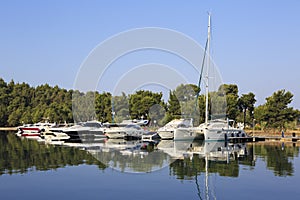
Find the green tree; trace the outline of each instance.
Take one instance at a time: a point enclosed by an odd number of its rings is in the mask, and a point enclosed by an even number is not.
[[[236,120],[236,116],[237,117],[239,112],[238,107],[238,86],[234,84],[223,84],[219,90],[220,91],[222,91],[223,90],[226,96],[226,100],[227,106],[226,113],[227,117],[231,119]]]
[[[83,93],[78,91],[74,91],[72,94],[72,109],[73,115],[75,122],[79,122],[91,120],[95,120],[96,119],[96,115],[97,107],[95,110],[95,106],[97,106],[97,94],[98,93],[90,91],[86,93]]]
[[[224,119],[229,116],[228,115],[227,112],[228,112],[227,97],[224,92],[223,87],[219,87],[218,91],[214,91],[209,93],[209,103],[208,107],[209,113],[209,119]]]
[[[113,121],[112,112],[112,96],[110,93],[104,92],[101,94],[96,94],[95,107],[97,118],[99,121],[104,122],[111,122]]]
[[[0,126],[8,126],[6,125],[15,126],[19,125],[22,123],[33,123],[38,122],[49,115],[52,115],[51,120],[53,121],[60,122],[65,121],[70,122],[73,120],[72,109],[72,90],[67,91],[67,90],[59,88],[58,86],[52,87],[47,84],[42,85],[35,88],[25,83],[16,83],[12,80],[8,85],[3,79],[0,78]],[[85,106],[84,111],[89,110],[89,104],[85,103],[84,106]]]
[[[40,105],[42,106],[37,106],[39,107],[32,108],[31,113],[32,111],[32,121],[34,122],[38,122],[42,120],[44,116],[45,111],[47,108],[47,106],[45,105]]]
[[[23,124],[29,124],[33,123],[32,110],[30,107],[26,107],[26,110],[25,108],[20,119],[20,122]]]
[[[162,126],[166,123],[165,120],[167,120],[166,117],[167,116],[166,113],[166,106],[156,104],[152,106],[151,107],[149,111],[149,117],[151,120],[151,125],[158,126],[156,125],[161,126]]]
[[[1,78],[0,79],[0,126],[4,126],[7,125],[8,115],[7,106],[8,108],[9,102],[9,98],[8,94],[9,90],[6,82]]]
[[[161,105],[163,106],[164,104],[162,100],[162,93],[155,93],[151,91],[139,90],[141,91],[137,91],[135,94],[129,95],[129,108],[130,114],[132,119],[138,119],[142,118],[147,119],[149,118],[149,112],[152,106],[156,105]]]
[[[181,107],[178,99],[175,94],[175,92],[170,90],[169,93],[169,97],[167,107],[168,105],[168,108],[165,121],[166,123],[172,120],[173,119],[179,119],[181,116]]]
[[[113,106],[115,114],[114,118],[115,122],[121,123],[123,120],[129,119],[130,116],[129,111],[129,100],[127,96],[123,91],[121,96],[115,96],[111,99],[113,99]]]
[[[293,94],[290,92],[283,89],[276,92],[274,92],[272,96],[266,98],[267,103],[266,101],[265,107],[266,105],[266,111],[264,115],[263,116],[263,120],[267,122],[267,127],[276,128],[284,128],[286,122],[289,122],[294,121],[297,115],[296,111],[294,111],[292,107],[288,107],[288,105],[292,102]]]
[[[27,108],[31,105],[31,101],[33,92],[34,89],[29,86],[28,84],[24,83],[19,83],[15,84],[12,80],[9,86],[9,91],[10,89],[9,98],[9,104],[7,108],[8,115],[8,124],[11,126],[17,126],[21,124],[22,120],[27,121],[31,121],[31,120],[29,116],[26,112]],[[26,119],[26,117],[29,117],[29,119]]]
[[[254,109],[254,115],[255,123],[258,123],[260,127],[261,131],[262,130],[265,128],[266,124],[265,120],[264,122],[264,117],[266,114],[267,110],[266,105],[260,105]]]
[[[206,122],[205,121],[205,97],[206,99],[205,95],[201,95],[198,97],[198,101],[199,117],[199,124],[202,123]]]
[[[200,89],[197,85],[191,84],[179,84],[174,91],[170,91],[169,96],[167,113],[165,122],[166,121],[167,122],[173,119],[177,118],[177,119],[182,117],[187,118],[193,118],[195,123],[199,124],[199,119],[200,113],[199,115],[200,102],[198,102],[200,98],[198,96],[198,101],[196,101],[197,99],[197,94],[199,94],[200,90]]]
[[[195,100],[196,95],[200,92],[200,88],[196,85],[192,84],[179,84],[181,85],[177,86],[174,92],[174,93],[179,101],[181,102]]]
[[[185,118],[193,118],[195,122],[196,120],[198,123],[199,119],[199,112],[198,107],[196,107],[197,101],[196,103],[197,94],[199,94],[200,90],[201,89],[197,86],[193,84],[181,84],[175,89],[174,93],[180,104],[181,110],[181,115]]]
[[[17,109],[12,111],[9,116],[8,118],[8,122],[7,120],[9,126],[17,126],[21,124],[21,118],[24,110],[21,108],[17,108]]]
[[[238,106],[241,113],[242,111],[243,115],[243,121],[245,127],[246,123],[251,124],[254,118],[253,116],[254,112],[254,105],[256,101],[255,96],[252,92],[251,92],[247,94],[243,94],[238,100]],[[247,114],[247,112],[249,117],[248,120],[246,118]]]

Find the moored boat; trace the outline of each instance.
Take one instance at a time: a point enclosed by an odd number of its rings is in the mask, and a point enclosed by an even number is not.
[[[230,138],[241,138],[248,137],[248,136],[244,130],[240,127],[235,127],[234,124],[230,124],[230,122],[235,122],[232,120],[212,120],[207,124],[205,129],[204,130],[205,136],[205,140],[209,140],[220,141],[227,140]]]
[[[140,139],[144,133],[145,134],[147,132],[138,125],[136,124],[129,124],[123,127],[114,127],[108,128],[105,130],[105,134],[108,138],[121,139]]]
[[[46,132],[41,132],[40,137],[41,139],[38,141],[47,143],[52,144],[60,144],[60,145],[64,143],[66,141],[70,139],[70,135],[69,137],[66,133],[58,132],[53,132],[49,130],[44,131]]]
[[[157,132],[161,139],[174,139],[174,132],[179,128],[187,128],[192,127],[192,120],[190,119],[175,119],[171,121],[164,126],[158,129]]]
[[[63,132],[70,136],[70,141],[77,142],[91,142],[100,139],[101,141],[104,137],[105,138],[104,132],[105,128],[102,124],[101,122],[95,121],[87,121],[89,122],[80,123],[71,127],[64,129]]]
[[[176,129],[175,128],[174,135],[174,140],[203,140],[204,138],[204,127],[202,126],[198,126],[200,127],[180,127]]]
[[[40,133],[45,130],[37,127],[19,127],[17,132],[16,135],[20,137],[25,137],[29,139],[39,139],[40,137]]]

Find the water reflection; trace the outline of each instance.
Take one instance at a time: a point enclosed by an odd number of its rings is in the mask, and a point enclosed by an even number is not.
[[[93,146],[87,147],[87,150],[96,158],[106,165],[111,167],[122,172],[129,172],[134,173],[149,172],[157,170],[162,168],[168,165],[170,161],[168,155],[164,153],[157,149],[157,142],[144,142],[137,140],[129,141],[121,139],[108,139],[103,142]]]
[[[186,151],[180,150],[180,146],[181,147],[185,146],[184,142],[173,142],[174,146],[170,145],[169,147],[164,149],[164,151],[169,153],[169,154],[177,157],[178,159],[170,165],[171,173],[179,179],[185,179],[189,180],[194,178],[194,176],[199,175],[203,172],[213,173],[217,173],[222,176],[238,177],[239,169],[239,161],[244,160],[251,159],[250,153],[248,151],[246,144],[227,144],[223,142],[197,142],[190,143],[190,147]]]
[[[294,174],[294,168],[292,160],[299,155],[299,143],[291,143],[269,142],[265,142],[263,143],[256,144],[249,147],[254,151],[254,155],[259,157],[263,159],[266,163],[267,168],[275,173],[274,174],[274,175],[279,176],[293,176]]]
[[[58,146],[48,145],[43,145],[34,140],[20,139],[14,134],[0,133],[0,175],[5,174],[21,173],[25,173],[29,171],[37,170],[42,171],[64,167],[68,165],[79,165],[84,163],[89,164],[98,165],[101,170],[107,168],[92,156],[86,152],[80,150],[76,148],[71,148]]]
[[[185,141],[174,141],[170,140],[154,141],[139,141],[137,140],[131,141],[116,139],[109,139],[101,143],[86,144],[86,150],[88,151],[96,158],[106,165],[123,172],[133,172],[137,173],[154,171],[170,165],[172,166],[176,163],[186,160],[194,162],[198,162],[197,159],[203,159],[207,157],[210,161],[217,162],[224,162],[229,165],[225,166],[235,173],[239,173],[231,167],[231,160],[247,156],[247,149],[245,144],[229,144],[222,142]],[[181,165],[185,168],[189,166]],[[201,168],[201,165],[197,166]]]
[[[287,144],[275,142],[273,143],[266,142],[253,144],[229,144],[216,142],[210,143],[203,143],[193,142],[185,153],[181,147],[185,146],[183,143],[171,142],[168,145],[164,144],[164,150],[178,159],[170,165],[170,174],[178,178],[176,179],[193,181],[197,190],[198,199],[216,199],[221,197],[216,194],[217,189],[216,186],[217,185],[216,177],[222,176],[229,177],[239,177],[240,170],[246,168],[253,170],[256,166],[257,159],[265,161],[268,169],[274,172],[275,176],[293,176],[294,172],[293,162],[291,160],[299,155],[299,149],[294,142]]]
[[[238,177],[240,172],[240,168],[248,168],[250,171],[256,167],[256,160],[259,159],[265,162],[267,169],[271,170],[277,176],[294,176],[293,158],[299,156],[299,147],[294,143],[264,142],[260,143],[236,144],[229,144],[222,142],[180,141],[165,140],[161,141],[150,141],[146,142],[138,141],[129,141],[114,139],[104,140],[100,142],[80,144],[74,143],[69,145],[74,147],[46,145],[30,140],[22,140],[13,134],[6,134],[0,133],[0,174],[24,173],[34,170],[47,170],[60,168],[69,165],[76,165],[85,164],[98,165],[99,169],[102,170],[109,166],[124,172],[151,172],[165,167],[169,167],[170,175],[182,180],[192,180],[202,175],[209,174],[218,174],[219,176]]]

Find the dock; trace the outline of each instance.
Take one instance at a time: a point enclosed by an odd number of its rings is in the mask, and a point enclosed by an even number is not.
[[[0,127],[0,131],[16,131],[19,129],[16,127]]]
[[[295,137],[291,136],[284,137],[278,136],[257,136],[253,137],[249,136],[251,137],[230,137],[226,140],[229,142],[234,143],[251,142],[268,141],[273,141],[290,142],[300,142],[300,137],[296,136]]]
[[[286,136],[288,137],[274,136],[256,136],[258,137],[253,137],[254,141],[275,141],[290,142],[295,142],[300,141],[300,137],[296,136],[298,137]]]
[[[228,137],[227,140],[228,142],[233,143],[238,143],[251,142],[255,141],[253,137]]]

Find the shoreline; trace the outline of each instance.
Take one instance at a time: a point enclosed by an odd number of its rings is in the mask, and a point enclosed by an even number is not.
[[[245,129],[245,131],[249,136],[254,137],[262,137],[269,138],[267,137],[281,138],[282,134],[281,135],[281,131],[276,131],[270,130],[266,131],[258,130],[254,130],[254,135],[252,129]],[[288,137],[289,138],[293,137],[293,133],[294,135],[294,137],[300,137],[300,130],[288,130],[284,132],[284,137]],[[17,131],[18,129],[18,127],[0,127],[0,131]]]

